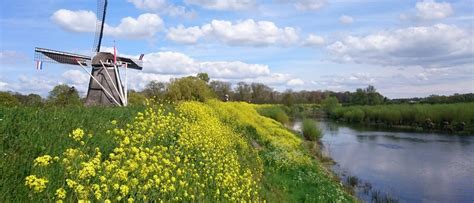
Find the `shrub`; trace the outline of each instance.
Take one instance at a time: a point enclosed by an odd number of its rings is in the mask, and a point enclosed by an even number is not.
[[[283,124],[285,124],[289,122],[289,118],[285,111],[279,106],[275,105],[259,105],[261,106],[257,107],[258,113],[263,116],[271,118]]]
[[[20,103],[17,98],[10,94],[11,93],[5,92],[0,92],[0,106],[4,106],[9,107],[18,106]]]
[[[322,136],[322,133],[317,124],[314,120],[310,119],[304,119],[303,121],[302,132],[305,139],[309,140],[314,141],[318,139]]]

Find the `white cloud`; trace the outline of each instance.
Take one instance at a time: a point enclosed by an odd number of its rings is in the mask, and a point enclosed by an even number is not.
[[[317,35],[311,34],[306,38],[306,39],[304,43],[305,46],[317,46],[324,45],[325,43],[325,39],[322,37]]]
[[[164,24],[162,19],[158,15],[154,14],[147,13],[141,15],[137,18],[127,17],[122,19],[120,24],[117,27],[105,26],[104,30],[105,34],[120,38],[137,39],[145,39],[153,37],[159,31],[163,30]]]
[[[276,2],[283,3],[289,3],[291,4],[298,10],[306,11],[311,10],[318,10],[320,9],[327,4],[327,1],[325,0],[276,0]]]
[[[460,28],[455,25],[437,24],[432,26],[409,27],[390,31],[383,31],[365,36],[361,37],[353,36],[347,36],[343,40],[332,43],[327,48],[333,60],[341,62],[350,62],[370,64],[398,66],[404,66],[417,65],[425,67],[438,67],[453,66],[463,64],[473,64],[474,51],[472,47],[473,38],[472,31],[468,31]]]
[[[73,11],[65,9],[61,9],[52,14],[51,18],[54,22],[64,29],[71,32],[95,32],[96,26],[96,22],[97,18],[95,12],[83,10]]]
[[[432,20],[441,19],[445,18],[449,16],[454,12],[450,4],[451,3],[443,2],[438,3],[433,0],[424,0],[416,3],[417,17],[424,20]]]
[[[143,71],[148,73],[161,74],[183,75],[194,74],[201,72],[205,72],[214,78],[232,79],[239,78],[254,78],[256,77],[270,74],[270,70],[268,66],[259,64],[249,64],[239,61],[198,61],[184,54],[176,52],[157,52],[155,53],[146,54],[144,58],[144,67]]]
[[[90,76],[86,73],[82,71],[78,70],[68,70],[63,73],[62,76],[66,81],[69,84],[80,86],[84,85],[88,83],[90,79]]]
[[[118,26],[114,27],[107,24],[104,25],[104,34],[107,35],[119,38],[134,39],[148,39],[154,36],[158,32],[163,30],[164,24],[162,19],[156,14],[145,13],[136,18],[128,17],[123,18]],[[97,18],[94,12],[81,10],[77,11],[73,11],[64,9],[60,9],[52,15],[51,19],[62,28],[71,32],[95,32]]]
[[[298,0],[294,1],[294,6],[299,10],[318,10],[324,6],[326,5],[326,0]]]
[[[197,26],[185,28],[183,25],[178,25],[180,26],[170,28],[167,34],[167,39],[177,42],[187,44],[193,44],[197,42],[199,38],[203,37],[204,36],[204,32]]]
[[[168,35],[168,39],[178,42],[185,43],[195,43],[201,38],[205,37],[210,40],[217,40],[232,46],[264,46],[280,44],[281,45],[288,45],[298,41],[299,37],[295,28],[291,27],[278,28],[273,22],[267,21],[255,21],[249,18],[248,20],[240,21],[233,23],[229,21],[221,20],[212,20],[212,22],[199,27],[184,28],[182,25],[175,28],[170,28]]]
[[[165,0],[126,0],[129,2],[135,5],[136,8],[147,11],[151,12],[155,12],[171,16],[180,16],[189,17],[191,18],[197,15],[194,11],[187,11],[185,7],[183,6],[176,5]]]
[[[256,0],[185,0],[185,3],[191,5],[196,5],[207,9],[214,10],[244,10],[254,8],[256,5]]]
[[[5,82],[0,81],[0,91],[8,91],[9,89],[9,84]]]
[[[287,85],[292,86],[299,86],[304,85],[304,81],[298,78],[294,79],[292,79],[287,82]]]
[[[351,24],[355,21],[354,20],[351,16],[343,15],[339,18],[339,22],[343,24]]]

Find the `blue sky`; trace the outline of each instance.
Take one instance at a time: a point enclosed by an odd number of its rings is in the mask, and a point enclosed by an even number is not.
[[[109,0],[103,49],[110,52],[114,39],[121,55],[136,57],[141,53],[145,54],[143,71],[130,71],[129,79],[131,88],[139,90],[152,80],[167,81],[171,78],[208,72],[212,78],[232,82],[262,82],[276,89],[352,91],[372,84],[383,94],[391,98],[474,92],[474,2],[470,0],[442,1],[389,0],[262,0],[188,0],[178,1],[156,0]],[[0,58],[0,90],[46,95],[55,85],[63,83],[76,86],[82,94],[86,93],[88,76],[80,67],[54,64],[45,64],[42,71],[36,71],[34,64],[34,46],[91,55],[95,26],[96,0],[23,0],[23,1],[1,1]]]

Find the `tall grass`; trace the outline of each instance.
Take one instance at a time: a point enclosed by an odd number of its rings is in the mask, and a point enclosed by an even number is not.
[[[340,107],[334,110],[331,116],[332,118],[354,123],[362,123],[383,124],[388,126],[399,125],[418,127],[429,127],[428,124],[432,125],[431,128],[444,129],[448,129],[454,131],[463,131],[473,133],[474,131],[474,103],[457,103],[453,104],[399,104],[387,105],[365,106],[358,106]]]
[[[41,108],[19,107],[10,108],[0,107],[0,153],[1,157],[0,166],[0,202],[28,202],[28,191],[24,184],[24,179],[30,173],[33,164],[32,160],[44,154],[60,154],[67,148],[75,144],[67,136],[73,129],[80,128],[88,129],[87,131],[101,136],[94,136],[89,144],[94,147],[98,146],[108,154],[113,148],[115,144],[113,140],[105,134],[106,130],[113,128],[110,121],[114,120],[118,121],[118,126],[122,126],[131,121],[135,114],[143,109],[143,107],[113,108],[104,108],[98,107],[90,108],[78,107],[56,108]],[[63,171],[57,171],[58,174]]]
[[[263,116],[271,118],[283,124],[287,124],[289,122],[289,118],[282,106],[278,105],[257,105],[256,108],[259,114]]]
[[[322,133],[316,122],[312,119],[304,119],[302,123],[302,133],[306,140],[314,141],[320,139],[322,135]]]

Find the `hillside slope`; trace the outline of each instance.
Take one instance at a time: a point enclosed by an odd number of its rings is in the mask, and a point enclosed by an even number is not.
[[[102,124],[92,123],[57,122],[53,117],[63,114],[55,111],[54,116],[48,110],[22,111],[22,116],[8,109],[2,109],[2,146],[1,151],[7,160],[32,157],[22,165],[9,165],[2,162],[2,185],[8,185],[0,190],[1,201],[17,201],[53,199],[63,201],[81,200],[118,201],[166,200],[179,201],[240,201],[299,202],[305,201],[318,202],[353,201],[352,197],[311,157],[302,145],[302,140],[279,123],[273,120],[259,115],[252,105],[244,103],[225,103],[217,101],[209,101],[205,103],[195,102],[186,102],[173,105],[150,105],[143,111],[138,113],[132,121],[113,120],[108,117],[101,120]],[[39,139],[27,136],[36,132],[26,129],[41,129],[45,122],[51,122],[53,127],[63,130],[62,135],[57,135],[58,131],[53,131],[57,143],[49,143],[61,147],[44,147],[45,142],[32,143],[27,139]],[[95,115],[80,114],[79,117],[103,116],[101,111],[84,111]],[[24,143],[36,149],[29,152],[21,149]],[[20,116],[30,122],[13,122]],[[40,120],[31,119],[39,114],[46,115]],[[98,131],[96,125],[106,126]],[[33,154],[17,154],[17,151]],[[38,136],[49,137],[43,133]],[[72,118],[63,117],[65,121]]]

